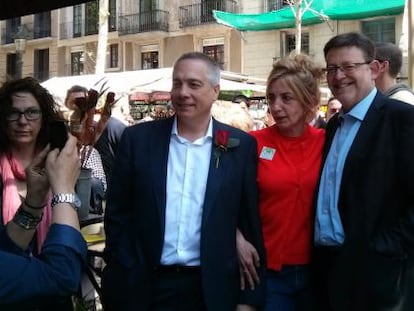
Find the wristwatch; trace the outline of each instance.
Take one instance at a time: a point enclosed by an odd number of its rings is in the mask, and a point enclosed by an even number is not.
[[[39,224],[42,219],[43,214],[39,217],[34,216],[30,213],[26,211],[21,208],[19,208],[13,218],[13,222],[22,228],[26,230],[31,230],[36,229],[38,224]]]
[[[54,194],[52,200],[51,204],[52,208],[57,204],[60,203],[67,203],[71,204],[73,208],[77,211],[81,206],[81,201],[79,197],[76,193],[56,193],[58,194]]]

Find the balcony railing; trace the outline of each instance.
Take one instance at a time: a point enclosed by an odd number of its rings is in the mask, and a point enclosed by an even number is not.
[[[42,38],[46,38],[51,36],[51,26],[46,24],[28,23],[24,23],[26,24],[22,25],[25,29],[25,36],[27,40],[37,39]],[[1,44],[9,44],[13,43],[17,33],[19,31],[18,27],[11,29],[7,27],[1,28]]]
[[[195,26],[203,24],[215,22],[212,11],[215,10],[223,11],[233,13],[238,13],[238,3],[234,0],[218,0],[216,1],[208,1],[190,5],[182,6],[179,7],[179,23],[181,28],[191,26]]]
[[[83,36],[90,35],[98,34],[98,30],[95,26],[95,23],[85,24],[81,23],[75,25],[75,27],[73,22],[66,22],[60,24],[60,34],[59,39],[61,40],[75,38]],[[113,23],[109,23],[111,24],[108,24],[108,31],[111,32],[116,31],[117,26]]]
[[[155,10],[133,14],[125,15],[121,15],[119,18],[119,28],[118,30],[120,35],[124,35],[131,34],[154,31],[168,31],[168,16],[169,12],[160,10]]]

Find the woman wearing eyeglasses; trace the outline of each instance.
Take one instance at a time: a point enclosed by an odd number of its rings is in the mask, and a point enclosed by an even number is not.
[[[21,203],[25,201],[27,189],[26,178],[24,171],[38,153],[49,143],[49,125],[51,121],[59,118],[59,114],[54,100],[47,90],[40,85],[35,79],[25,78],[4,83],[0,90],[0,173],[4,184],[2,205],[0,217],[3,225],[10,221],[13,217]],[[33,250],[35,254],[39,251],[51,222],[50,197],[45,202],[46,206],[42,220],[38,227]],[[25,203],[32,207],[33,202],[26,201]]]
[[[48,145],[50,125],[51,121],[60,118],[55,102],[50,93],[33,78],[25,78],[6,82],[0,87],[0,177],[3,185],[1,193],[2,197],[0,203],[0,229],[15,218],[22,204],[29,210],[33,210],[33,214],[41,209],[43,211],[41,219],[32,218],[27,215],[20,216],[22,226],[33,224],[36,222],[36,231],[26,253],[30,253],[35,257],[39,255],[41,249],[52,221],[51,203],[52,199],[52,194],[49,190],[42,204],[33,201],[30,197],[26,197],[28,190],[25,170],[37,155]]]

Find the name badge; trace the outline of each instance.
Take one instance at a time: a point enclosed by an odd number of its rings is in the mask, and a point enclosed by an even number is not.
[[[263,147],[259,156],[259,158],[268,160],[272,160],[276,152],[277,151],[273,148],[267,147]]]

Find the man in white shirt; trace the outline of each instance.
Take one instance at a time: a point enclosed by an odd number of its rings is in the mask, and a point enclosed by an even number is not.
[[[217,121],[211,117],[211,108],[219,93],[220,69],[210,58],[200,52],[183,54],[174,65],[171,98],[176,113],[174,117],[163,120],[147,122],[128,128],[124,132],[112,172],[112,182],[108,193],[105,219],[106,245],[105,259],[107,263],[103,277],[104,302],[105,310],[175,310],[180,311],[201,310],[252,310],[264,304],[264,289],[261,284],[254,289],[240,290],[240,279],[236,245],[236,228],[240,229],[258,250],[263,264],[259,270],[260,278],[264,277],[264,250],[257,205],[256,172],[256,142],[252,136]]]

